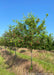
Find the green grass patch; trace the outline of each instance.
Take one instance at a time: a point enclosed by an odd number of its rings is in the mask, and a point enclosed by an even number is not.
[[[32,60],[39,63],[39,65],[43,65],[42,66],[46,71],[47,73],[49,71],[54,73],[54,65],[52,63],[39,59],[38,59],[34,57],[33,56]],[[22,58],[26,59],[31,60],[31,57],[20,53],[16,52],[16,55]],[[15,53],[12,49],[11,52],[12,54]],[[9,49],[8,51],[10,51]]]
[[[4,62],[4,60],[2,56],[0,54],[0,75],[16,75],[14,73],[10,72],[7,70],[6,69],[7,66]]]

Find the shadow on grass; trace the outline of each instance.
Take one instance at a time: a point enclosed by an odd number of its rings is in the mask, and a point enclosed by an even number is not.
[[[40,68],[36,65],[38,64],[33,64],[33,67],[31,71],[30,67],[31,69],[31,65],[29,64],[28,63],[25,67],[26,70],[28,70],[28,72],[33,73],[37,73],[35,72],[42,73],[44,72],[42,68],[41,70],[41,66]]]
[[[7,69],[11,68],[13,66],[19,66],[23,64],[24,62],[29,61],[27,59],[23,59],[17,56],[11,54],[7,51],[2,51],[2,53],[6,60],[5,63],[6,64],[8,65]]]
[[[21,50],[20,53],[22,53],[27,52],[25,50]]]
[[[1,52],[3,53],[1,54],[8,56],[6,55],[11,55],[11,53],[5,50]]]
[[[30,70],[31,63],[26,59],[23,59],[19,57],[12,54],[9,53],[11,52],[6,51],[2,51],[3,58],[4,56],[5,58],[5,64],[9,66],[6,67],[6,69],[11,69],[13,66],[14,68],[13,67],[14,71],[16,67],[19,67],[22,65],[21,69],[23,66],[23,69],[26,69],[26,71],[31,72],[37,72],[42,73],[43,71],[40,66],[40,68],[35,64],[33,64],[33,68],[34,69]],[[23,65],[24,63],[24,67]],[[19,69],[20,69],[21,68],[19,68]]]
[[[4,49],[0,47],[0,50]]]

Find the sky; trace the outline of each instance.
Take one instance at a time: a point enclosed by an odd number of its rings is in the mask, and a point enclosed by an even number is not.
[[[53,33],[54,35],[54,0],[0,0],[0,36],[2,36],[2,34],[6,31],[8,31],[8,25],[11,25],[9,24],[14,25],[14,22],[11,20],[15,19],[13,20],[19,20],[20,21],[23,17],[23,13],[26,17],[27,15],[27,14],[31,12],[35,14],[33,15],[36,16],[40,18],[42,20],[43,20],[46,14],[47,13],[48,13],[48,17],[46,19],[46,24],[45,22],[46,26],[46,30],[48,31],[48,34]]]

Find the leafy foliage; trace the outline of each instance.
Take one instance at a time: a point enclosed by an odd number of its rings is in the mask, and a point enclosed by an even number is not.
[[[47,35],[45,23],[45,19],[47,18],[48,14],[46,14],[46,16],[41,22],[40,18],[35,17],[35,16],[30,13],[29,14],[26,18],[25,15],[23,19],[20,23],[18,20],[14,20],[12,21],[16,23],[16,25],[9,25],[9,29],[7,33],[7,31],[2,35],[4,36],[0,37],[0,45],[11,46],[22,47],[26,47],[32,49],[42,49],[51,50],[53,48],[54,49],[53,45],[54,46],[53,36],[52,38],[51,34]],[[16,46],[15,44],[16,42]]]

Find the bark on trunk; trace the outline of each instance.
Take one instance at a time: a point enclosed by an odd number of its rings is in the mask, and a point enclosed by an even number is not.
[[[31,51],[31,67],[32,65],[32,49]]]
[[[15,58],[16,56],[16,47],[15,49]]]

